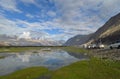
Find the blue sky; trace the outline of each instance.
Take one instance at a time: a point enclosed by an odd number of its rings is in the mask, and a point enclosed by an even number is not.
[[[21,34],[29,34],[29,37],[34,38],[44,38],[48,39],[49,38],[55,40],[66,40],[71,37],[75,35],[82,34],[87,34],[95,32],[98,28],[102,26],[109,18],[115,15],[120,12],[120,0],[0,0],[0,34],[6,34],[11,36],[14,35],[21,36]]]

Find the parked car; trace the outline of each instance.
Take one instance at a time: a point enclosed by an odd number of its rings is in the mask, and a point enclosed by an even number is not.
[[[109,48],[111,49],[115,48],[120,49],[120,41],[117,41],[117,42],[110,45]]]
[[[87,48],[94,49],[104,49],[106,47],[102,44],[91,44],[90,46],[89,44]]]
[[[96,44],[91,44],[87,46],[88,49],[92,49],[96,48]]]
[[[99,44],[99,48],[102,49],[106,48],[105,47],[105,45],[103,44]]]

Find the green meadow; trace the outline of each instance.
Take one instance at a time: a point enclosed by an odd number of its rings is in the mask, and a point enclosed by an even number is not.
[[[72,64],[68,66],[67,66],[55,71],[52,75],[52,78],[50,79],[120,79],[120,62],[115,62],[108,60],[106,60],[106,61],[95,58],[93,58],[87,61],[80,61]]]
[[[0,56],[0,59],[5,58],[4,56]]]
[[[3,76],[0,77],[0,79],[34,79],[38,78],[48,72],[48,69],[43,67],[30,67],[32,68],[28,68],[24,69],[14,72],[11,74]]]
[[[8,46],[6,47],[0,47],[0,53],[1,53],[5,52],[3,53],[8,52],[10,53],[11,52],[17,53],[25,51],[34,50],[39,50],[44,47],[19,47],[21,46],[17,47],[18,46],[14,47],[10,47]]]

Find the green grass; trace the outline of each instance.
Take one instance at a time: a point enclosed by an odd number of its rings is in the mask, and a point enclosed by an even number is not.
[[[48,69],[43,67],[31,67],[33,68],[28,68],[20,70],[8,75],[2,76],[0,76],[0,79],[36,79],[45,74],[48,73]]]
[[[21,52],[31,50],[39,50],[43,47],[0,47],[0,52],[3,52],[1,53],[6,52]]]
[[[78,53],[88,53],[89,51],[88,50],[76,47],[61,47],[62,49],[69,52]]]
[[[22,47],[0,47],[0,52],[3,52],[1,53],[6,52],[21,52],[31,50],[39,50],[43,48],[47,48],[58,49],[62,49],[69,52],[78,53],[87,53],[88,51],[87,50],[75,47],[64,47],[60,46],[62,47],[56,46],[51,46],[47,47],[49,46],[43,47],[24,47],[20,46]]]
[[[0,59],[6,58],[4,56],[0,56]]]
[[[52,77],[52,79],[120,79],[120,61],[116,62],[110,61],[109,60],[107,61],[94,58],[90,59],[92,60],[86,61],[88,60],[84,61],[80,61],[72,64],[68,66],[62,68],[53,72]]]
[[[103,60],[95,58],[93,58],[89,60],[80,61],[64,67],[54,71],[50,71],[47,69],[43,67],[34,67],[20,70],[13,73],[5,76],[1,76],[0,79],[40,79],[44,78],[47,79],[45,78],[52,79],[120,79],[120,61],[119,61]]]
[[[5,52],[3,53],[8,52],[19,52],[17,53],[30,50],[39,50],[43,48],[50,48],[54,49],[65,48],[61,46],[31,46],[33,47],[29,46],[5,46],[7,47],[3,46],[3,48],[1,45],[0,49],[0,53],[3,52],[1,53]]]
[[[39,50],[45,48],[50,48],[57,49],[55,48],[59,49],[57,48],[62,48],[62,46],[5,46],[7,47],[3,46],[4,47],[0,46],[0,52],[19,52],[31,50]]]

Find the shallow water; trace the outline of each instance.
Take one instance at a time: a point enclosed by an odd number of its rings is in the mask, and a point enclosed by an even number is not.
[[[0,53],[0,56],[6,56],[5,58],[1,59],[0,60],[0,75],[4,75],[14,72],[14,71],[29,67],[38,66],[43,66],[49,68],[50,70],[54,70],[70,64],[81,60],[87,59],[89,58],[85,55],[81,54],[77,55],[73,53],[69,53],[65,51],[61,50],[54,50],[46,51],[39,50],[35,51],[29,51],[17,53]]]

